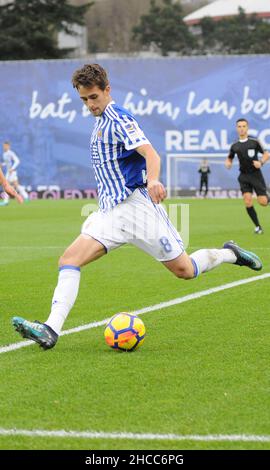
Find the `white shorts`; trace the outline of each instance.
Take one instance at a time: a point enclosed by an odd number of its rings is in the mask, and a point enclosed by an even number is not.
[[[128,198],[116,206],[111,211],[105,213],[100,211],[92,213],[83,224],[81,232],[84,235],[90,236],[100,242],[105,248],[107,252],[128,243],[132,244],[136,246],[160,261],[168,261],[176,258],[184,252],[184,247],[183,242],[179,234],[170,221],[165,210],[162,205],[153,203],[145,188],[137,188]]]
[[[18,179],[17,172],[15,171],[10,172],[12,173],[7,173],[6,178],[6,179],[9,183],[13,183],[17,181]]]

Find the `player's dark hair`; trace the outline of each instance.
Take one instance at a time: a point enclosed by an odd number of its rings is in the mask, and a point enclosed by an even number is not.
[[[81,86],[89,88],[97,86],[104,91],[106,87],[109,83],[107,75],[105,69],[98,64],[85,64],[82,68],[75,71],[72,77],[72,81],[73,87],[77,89]]]
[[[239,118],[236,122],[236,124],[239,122],[247,122],[245,123],[249,124],[247,120],[248,119],[243,118]]]

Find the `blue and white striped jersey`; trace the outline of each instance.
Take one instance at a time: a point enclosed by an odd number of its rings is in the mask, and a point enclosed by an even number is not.
[[[7,175],[10,170],[15,170],[18,166],[20,164],[20,160],[16,154],[16,153],[9,149],[8,151],[3,152],[3,164],[6,168],[6,173]]]
[[[134,117],[126,110],[118,106],[112,101],[107,106],[101,116],[96,118],[96,122],[91,139],[91,160],[93,167],[98,188],[99,204],[100,209],[104,212],[109,210],[127,198],[137,188],[146,184],[146,160],[134,149],[141,145],[150,143],[145,136]]]

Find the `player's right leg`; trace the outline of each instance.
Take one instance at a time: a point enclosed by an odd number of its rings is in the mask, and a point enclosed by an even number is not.
[[[31,322],[20,317],[13,317],[13,324],[16,330],[24,337],[35,341],[44,349],[51,349],[56,343],[64,322],[73,306],[78,295],[80,280],[80,268],[85,265],[99,258],[105,254],[106,250],[103,244],[87,235],[80,235],[67,249],[61,257],[59,261],[59,272],[58,283],[56,287],[52,301],[51,313],[45,323],[36,322]]]

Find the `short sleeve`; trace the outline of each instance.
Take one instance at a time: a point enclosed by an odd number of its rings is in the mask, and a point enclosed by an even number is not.
[[[115,134],[118,140],[123,143],[126,149],[130,150],[142,145],[146,144],[150,144],[144,133],[140,127],[135,119],[129,116],[122,115],[120,119],[114,122],[115,130]]]
[[[235,152],[233,148],[233,144],[230,148],[228,156],[229,159],[233,160],[235,155]]]
[[[265,152],[265,148],[264,150],[260,142],[258,140],[257,142],[257,151],[262,154]]]

